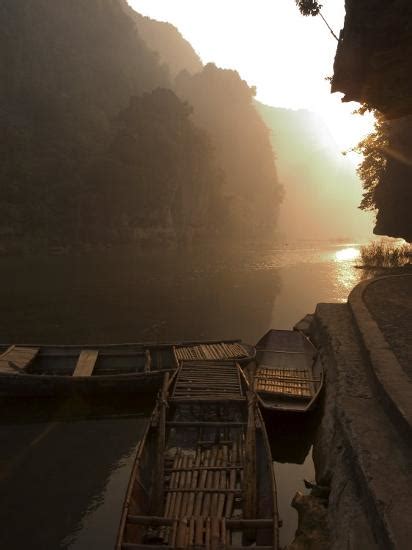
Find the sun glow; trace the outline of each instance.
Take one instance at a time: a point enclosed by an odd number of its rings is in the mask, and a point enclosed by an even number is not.
[[[337,44],[320,17],[302,17],[293,0],[224,0],[197,0],[127,0],[135,9],[144,15],[174,24],[195,49],[204,63],[213,62],[220,67],[234,69],[251,85],[256,86],[258,100],[268,105],[293,109],[305,109],[318,113],[330,131],[329,146],[339,151],[350,151],[373,127],[373,115],[351,115],[358,105],[354,103],[342,105],[340,95],[330,93],[330,84],[327,80],[333,73],[333,63]],[[324,0],[322,13],[337,35],[343,26],[345,12],[343,0]],[[354,162],[359,162],[359,156],[351,153],[348,157]]]
[[[352,261],[360,257],[360,253],[359,249],[353,247],[349,247],[349,248],[342,249],[336,252],[335,255],[335,259],[339,262]]]

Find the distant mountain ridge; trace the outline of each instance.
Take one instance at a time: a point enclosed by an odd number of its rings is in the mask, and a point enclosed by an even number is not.
[[[189,42],[185,39],[177,28],[170,23],[157,21],[142,15],[137,12],[130,7],[126,0],[121,0],[125,11],[135,22],[137,26],[139,34],[149,48],[158,53],[160,62],[166,64],[169,70],[172,80],[183,70],[187,71],[192,74],[201,71],[203,67],[202,61]]]
[[[124,0],[53,0],[26,0],[22,2],[4,0],[0,5],[0,119],[2,126],[0,141],[0,251],[91,245],[107,245],[133,243],[138,246],[158,244],[163,246],[208,240],[219,246],[224,242],[241,243],[247,234],[257,242],[273,235],[280,198],[274,161],[267,131],[253,108],[253,93],[235,72],[204,68],[191,47],[171,25],[153,22],[131,12]],[[249,151],[241,149],[242,133],[263,146]],[[177,72],[184,76],[179,100],[173,80]],[[214,108],[232,111],[227,124],[219,125],[223,112],[213,112]],[[206,111],[213,115],[214,125],[202,124]],[[207,93],[216,80],[223,84],[211,94]],[[231,86],[230,98],[225,101],[225,83]],[[241,168],[237,173],[233,169],[237,162]],[[150,46],[141,38],[145,33]],[[201,69],[191,77],[189,71]],[[250,175],[241,180],[242,171]],[[186,102],[190,97],[193,108]]]
[[[342,156],[329,131],[319,116],[307,110],[294,110],[272,107],[256,102],[256,108],[271,131],[271,137],[273,148],[276,152],[277,165],[280,182],[285,189],[285,199],[280,211],[279,230],[287,239],[314,238],[349,238],[354,239],[361,238],[371,233],[372,220],[370,215],[358,209],[361,198],[361,186],[351,161]]]

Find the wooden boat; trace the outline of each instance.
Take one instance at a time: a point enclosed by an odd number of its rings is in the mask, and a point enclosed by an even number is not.
[[[3,346],[0,350],[0,396],[55,396],[71,394],[92,394],[110,392],[145,393],[158,390],[161,385],[165,372],[174,371],[182,361],[191,359],[248,362],[254,355],[254,348],[235,340],[201,342],[147,343],[89,346],[31,346],[27,345]]]
[[[255,362],[251,364],[249,372],[254,380],[254,389],[257,394],[260,405],[265,409],[273,411],[296,412],[305,413],[313,408],[323,385],[323,369],[321,360],[310,340],[299,331],[277,330],[271,330],[257,343]]]
[[[122,514],[116,550],[141,549],[204,548],[211,549],[226,548],[234,550],[249,547],[260,550],[278,548],[278,515],[274,474],[270,451],[264,424],[257,405],[255,394],[249,391],[245,376],[237,363],[216,363],[184,362],[173,376],[170,384],[167,374],[154,412],[138,449]]]

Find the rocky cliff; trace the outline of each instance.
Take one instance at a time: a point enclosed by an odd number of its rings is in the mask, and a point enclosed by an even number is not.
[[[332,84],[332,91],[344,92],[344,101],[357,101],[372,109],[378,110],[386,120],[384,137],[389,145],[379,152],[385,165],[381,171],[381,176],[377,182],[366,182],[374,187],[372,205],[378,213],[374,233],[412,240],[412,225],[410,218],[412,165],[411,146],[412,134],[410,128],[412,109],[412,3],[408,0],[393,0],[389,2],[378,0],[345,0],[346,16],[336,54]]]
[[[357,101],[369,105],[385,114],[389,119],[412,114],[412,73],[411,69],[412,49],[412,3],[408,0],[393,0],[389,2],[378,0],[345,0],[346,11],[345,24],[341,34],[335,60],[332,87],[333,92],[339,91],[345,94],[344,101]]]

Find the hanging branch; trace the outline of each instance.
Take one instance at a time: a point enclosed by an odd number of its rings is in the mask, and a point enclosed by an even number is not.
[[[301,13],[305,16],[315,16],[320,15],[320,16],[324,22],[334,38],[338,41],[340,41],[324,17],[321,12],[322,5],[316,0],[295,0],[296,3]]]
[[[328,28],[334,38],[339,42],[339,39],[334,32],[322,14],[320,10],[319,9],[319,14],[322,19]]]

